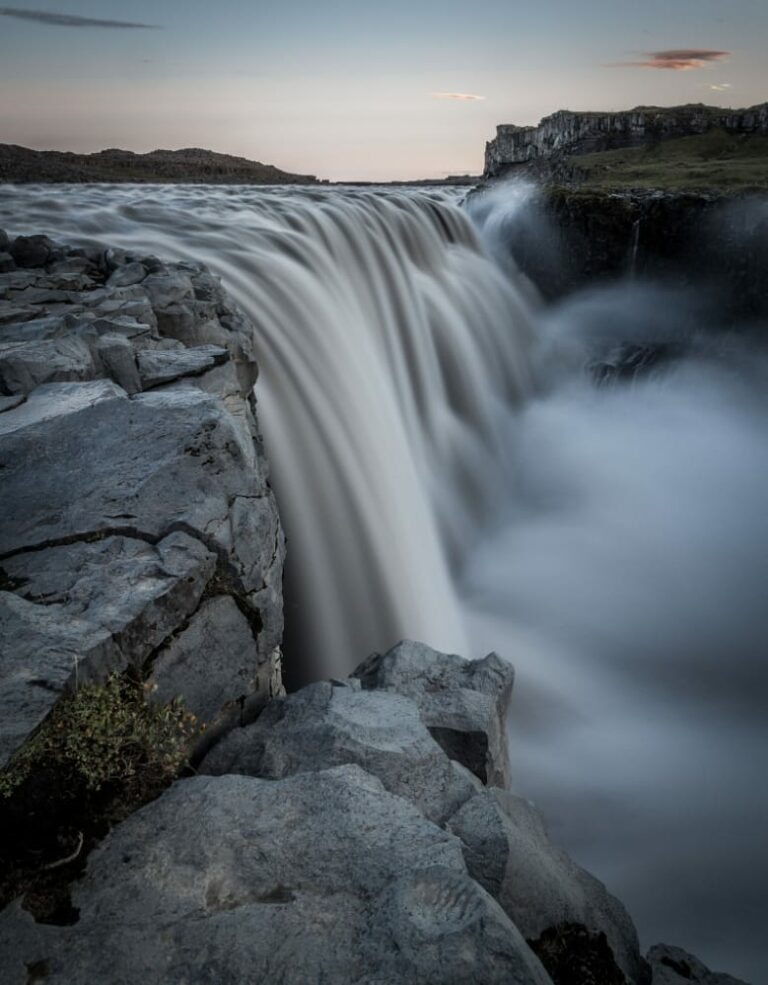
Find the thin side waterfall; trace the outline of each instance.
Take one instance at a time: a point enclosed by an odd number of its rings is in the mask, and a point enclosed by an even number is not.
[[[462,558],[501,483],[506,457],[498,429],[503,409],[520,400],[528,390],[528,311],[522,296],[487,257],[466,215],[443,194],[174,188],[68,188],[52,202],[46,189],[19,189],[26,202],[18,211],[28,228],[206,263],[221,275],[228,289],[253,321],[262,375],[259,384],[260,416],[289,547],[286,621],[294,654],[305,663],[300,677],[347,674],[369,652],[410,636],[456,652],[469,652],[449,564]]]

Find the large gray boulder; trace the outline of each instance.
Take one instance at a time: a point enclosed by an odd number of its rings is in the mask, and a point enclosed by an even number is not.
[[[429,818],[439,823],[454,813],[477,789],[472,777],[449,761],[424,725],[414,702],[396,693],[362,691],[357,680],[346,682],[320,682],[272,702],[253,725],[233,731],[204,758],[199,771],[213,774],[236,773],[273,779],[345,764],[357,764],[377,777],[386,789],[411,801]]]
[[[225,985],[259,982],[384,985],[552,985],[550,978],[496,902],[466,872],[459,840],[427,821],[413,805],[387,792],[380,782],[353,765],[316,773],[304,773],[276,782],[239,776],[203,777],[180,782],[118,827],[90,857],[86,877],[74,888],[73,903],[80,915],[73,927],[39,925],[16,903],[0,914],[0,978],[8,985],[25,985],[38,979],[49,985],[92,985],[96,980],[121,985],[190,985],[204,981]]]
[[[648,978],[647,968],[640,954],[637,933],[631,919],[622,904],[610,894],[602,883],[579,866],[549,840],[541,817],[529,802],[500,789],[488,789],[478,793],[466,802],[446,824],[446,828],[461,839],[469,873],[496,898],[526,939],[552,952],[552,943],[559,935],[566,948],[579,947],[584,953],[584,960],[600,965],[605,982],[644,983]]]
[[[427,727],[450,757],[462,763],[485,783],[505,788],[510,784],[506,732],[506,720],[514,679],[514,671],[511,665],[493,653],[480,660],[470,661],[456,655],[443,654],[420,642],[402,641],[385,654],[373,654],[355,670],[353,676],[359,678],[364,688],[390,690],[406,696],[415,702]]]
[[[647,956],[653,974],[652,985],[746,985],[748,984],[727,974],[712,972],[697,958],[680,948],[668,945],[660,944],[651,948]]]

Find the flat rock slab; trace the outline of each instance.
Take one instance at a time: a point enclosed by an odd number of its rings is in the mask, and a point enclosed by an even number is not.
[[[18,403],[16,409],[10,409],[0,417],[0,436],[55,418],[78,412],[103,401],[126,397],[126,392],[110,380],[101,379],[82,383],[61,383],[43,384],[32,391],[24,402],[21,396],[17,397]]]
[[[98,981],[135,985],[187,985],[205,980],[221,985],[260,982],[378,985],[551,985],[551,980],[496,902],[466,874],[459,841],[426,820],[415,807],[387,792],[377,780],[353,765],[273,782],[238,776],[202,777],[180,782],[114,830],[89,859],[87,874],[72,895],[80,920],[72,927],[39,926],[15,903],[0,916],[0,978],[9,985],[29,985],[29,968],[45,969],[45,985],[90,985]]]
[[[217,365],[221,365],[229,359],[229,353],[227,349],[217,346],[207,345],[166,351],[158,349],[145,349],[138,352],[137,357],[139,372],[143,388],[148,389],[167,383],[182,377],[201,374]]]
[[[0,757],[0,767],[50,711],[64,689],[89,680],[103,680],[107,674],[140,663],[195,611],[204,589],[215,568],[216,558],[198,540],[176,531],[154,546],[140,539],[116,536],[19,554],[2,562],[5,583],[15,591],[0,592]]]

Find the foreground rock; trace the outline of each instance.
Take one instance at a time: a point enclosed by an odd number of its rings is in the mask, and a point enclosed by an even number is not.
[[[255,722],[227,733],[207,754],[196,778],[182,780],[115,828],[91,854],[84,877],[73,886],[67,921],[37,922],[17,899],[0,914],[0,978],[11,985],[40,981],[57,985],[85,985],[97,980],[134,985],[189,985],[205,981],[235,985],[245,981],[356,983],[360,985],[464,985],[468,982],[508,985],[651,985],[651,967],[640,958],[634,926],[620,903],[549,841],[540,818],[529,803],[481,780],[450,753],[464,756],[467,746],[453,740],[445,749],[431,733],[463,727],[477,745],[481,733],[490,749],[509,696],[511,677],[495,656],[468,662],[407,642],[362,664],[355,679],[319,683],[271,702]],[[699,964],[671,948],[655,948],[650,956],[656,975],[699,973]],[[728,985],[730,979],[697,977],[701,985]],[[656,977],[657,985],[677,985],[677,978]],[[410,653],[419,663],[418,673],[404,661]],[[185,642],[176,655],[182,670]]]
[[[647,954],[653,973],[652,985],[684,985],[688,983],[695,985],[747,985],[744,982],[726,974],[712,972],[694,956],[679,948],[666,945],[655,945]]]
[[[3,980],[11,985],[28,982],[29,968],[39,968],[49,985],[86,985],[98,980],[141,985],[161,983],[322,982],[460,985],[470,980],[508,985],[547,985],[548,976],[496,902],[466,873],[458,840],[427,821],[414,806],[386,792],[380,782],[357,767],[347,766],[273,782],[234,776],[185,780],[122,825],[91,858],[87,875],[73,896],[80,913],[77,925],[68,929],[38,926],[16,905],[0,921],[0,954],[6,955]]]
[[[218,281],[203,268],[114,251],[67,249],[43,236],[20,237],[8,243],[9,269],[0,275],[0,485],[4,514],[0,544],[0,767],[19,749],[73,684],[104,680],[108,674],[130,672],[154,687],[159,702],[179,698],[215,732],[246,716],[280,690],[283,539],[259,438],[252,389],[257,374],[252,328],[229,303]]]

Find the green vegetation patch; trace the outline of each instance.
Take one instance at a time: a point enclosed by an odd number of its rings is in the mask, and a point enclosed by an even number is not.
[[[54,768],[91,791],[98,791],[107,783],[143,780],[153,785],[177,774],[185,759],[190,742],[196,731],[195,716],[186,712],[178,702],[162,707],[148,703],[141,685],[112,674],[105,684],[86,685],[61,700],[38,731],[12,759],[0,776],[0,796],[7,797],[39,767]]]
[[[704,134],[658,141],[639,148],[623,149],[573,156],[569,161],[582,188],[596,191],[633,190],[742,192],[768,190],[768,134],[730,134],[721,129],[714,129]]]
[[[78,918],[69,898],[69,884],[82,873],[88,853],[112,827],[157,796],[185,769],[190,751],[204,729],[179,701],[163,706],[150,703],[144,685],[128,676],[111,675],[104,684],[89,684],[63,696],[37,731],[13,757],[0,774],[0,908],[20,895],[37,921],[60,924],[72,923]]]

